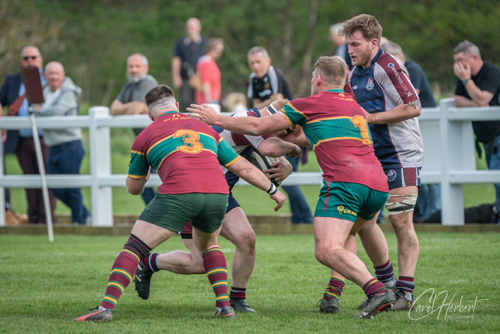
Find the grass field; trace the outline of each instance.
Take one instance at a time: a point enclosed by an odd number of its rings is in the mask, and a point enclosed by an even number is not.
[[[133,132],[129,129],[111,129],[112,174],[127,174],[130,155],[130,147],[133,141]],[[270,215],[274,214],[272,202],[263,192],[253,187],[234,187],[234,194],[248,215]],[[139,214],[144,208],[144,204],[140,196],[132,196],[123,188],[113,188],[113,210],[115,214]],[[495,201],[494,186],[487,184],[465,184],[464,189],[464,206],[468,207],[486,203],[491,203]],[[12,192],[12,204],[15,212],[26,213],[26,201],[24,189],[14,188]],[[313,212],[318,198],[320,186],[300,186]],[[300,166],[299,171],[308,172],[316,172],[321,170],[312,151],[309,154],[309,163]],[[22,174],[15,155],[9,154],[6,159],[7,164],[6,169],[9,174]],[[90,189],[83,188],[84,203],[91,209]],[[69,214],[69,210],[64,204],[58,202],[55,214]],[[89,174],[88,149],[82,165],[82,174]],[[477,169],[486,169],[484,157],[477,160]],[[280,211],[281,214],[290,214],[290,209],[287,203]],[[84,130],[84,143],[88,142]]]
[[[348,282],[340,302],[341,310],[337,315],[319,314],[316,305],[329,279],[329,270],[314,259],[314,240],[312,236],[257,236],[257,263],[248,288],[248,302],[259,313],[239,316],[230,322],[215,319],[214,296],[205,275],[183,276],[162,272],[153,277],[151,298],[145,302],[137,296],[132,284],[125,292],[117,305],[113,323],[73,323],[73,319],[99,304],[103,295],[112,263],[126,241],[126,237],[109,237],[57,236],[54,243],[50,245],[45,236],[26,236],[0,235],[0,249],[2,269],[0,273],[0,333],[280,333],[497,333],[500,326],[500,294],[500,269],[499,234],[420,233],[420,257],[416,275],[416,309],[412,312],[384,312],[369,321],[355,318],[358,311],[356,307],[365,297],[360,288]],[[161,253],[183,248],[180,237],[175,237],[155,250]],[[222,239],[220,244],[230,264],[235,247]],[[388,235],[391,258],[395,261],[395,235]],[[432,305],[430,288],[438,297]],[[368,264],[366,254],[360,250],[360,257]]]

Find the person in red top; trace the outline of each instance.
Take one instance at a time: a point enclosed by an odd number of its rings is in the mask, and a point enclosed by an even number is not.
[[[194,227],[194,241],[202,254],[204,269],[216,296],[217,317],[223,318],[234,317],[234,311],[229,304],[227,285],[227,268],[226,261],[217,241],[227,204],[229,190],[220,164],[251,184],[269,193],[272,199],[276,201],[275,211],[283,206],[285,197],[263,173],[245,159],[240,157],[220,136],[217,132],[205,124],[178,112],[179,105],[171,88],[165,85],[160,85],[149,91],[145,98],[148,109],[148,116],[154,121],[135,140],[132,146],[131,160],[126,185],[129,192],[134,195],[141,194],[149,177],[150,168],[155,168],[162,182],[155,197],[146,207],[139,217],[133,228],[129,239],[113,264],[104,298],[99,306],[91,312],[74,320],[78,322],[89,321],[111,321],[115,305],[123,292],[132,280],[139,263],[154,248],[177,233],[189,219]]]
[[[202,90],[195,92],[195,102],[198,104],[210,103],[211,104],[219,104],[221,93],[221,73],[215,61],[219,59],[223,52],[224,46],[224,41],[220,38],[212,38],[208,40],[206,47],[205,55],[198,60],[196,72],[201,74]]]
[[[314,65],[311,83],[311,97],[291,100],[280,112],[269,117],[259,118],[250,117],[239,119],[220,115],[208,106],[192,105],[188,110],[189,114],[208,123],[234,132],[255,135],[274,133],[287,128],[293,124],[299,124],[303,129],[304,135],[298,138],[296,144],[303,145],[310,145],[314,150],[323,173],[323,185],[314,216],[315,254],[318,261],[341,275],[332,278],[321,302],[320,311],[333,313],[338,311],[338,298],[344,286],[344,277],[352,281],[363,289],[369,300],[367,304],[357,316],[361,318],[371,317],[383,310],[390,308],[395,301],[395,294],[372,276],[364,264],[356,255],[355,233],[366,224],[374,224],[378,212],[383,208],[388,196],[388,185],[381,165],[375,155],[369,129],[363,111],[350,95],[343,93],[346,77],[345,66],[341,61],[333,57],[320,57]]]

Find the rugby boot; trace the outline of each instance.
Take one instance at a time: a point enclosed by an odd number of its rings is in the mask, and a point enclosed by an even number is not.
[[[319,301],[318,305],[320,308],[319,307],[319,312],[324,313],[337,313],[339,310],[339,303],[338,299],[334,298],[332,298],[327,301],[323,298]]]
[[[396,297],[396,301],[391,309],[391,311],[404,311],[409,310],[412,308],[414,301],[413,295],[411,295],[411,299],[408,299],[404,290],[400,289],[398,289],[395,294]]]
[[[396,300],[395,294],[391,290],[387,290],[386,294],[372,295],[369,296],[367,304],[363,310],[358,314],[357,318],[372,318],[377,314],[382,311],[387,310],[392,307],[392,306]]]
[[[362,303],[358,305],[358,309],[363,309],[367,304],[369,299],[367,299],[362,302]],[[395,295],[396,293],[396,289],[395,285],[391,287],[386,287],[387,289],[392,291]]]
[[[223,319],[230,318],[234,318],[236,317],[235,312],[231,306],[222,306],[220,313],[219,310],[216,314],[216,317],[219,318]]]
[[[108,322],[112,321],[112,319],[113,309],[110,308],[100,311],[99,306],[94,309],[89,309],[92,311],[91,312],[87,314],[74,319],[75,322],[93,321],[96,322]]]
[[[249,306],[245,299],[234,299],[230,301],[230,306],[235,310],[233,311],[243,312],[256,313],[256,311]]]
[[[145,267],[145,265],[141,262],[140,262],[137,269],[134,277],[135,289],[140,297],[145,300],[149,299],[150,291],[150,286],[151,278],[154,273],[153,271]]]

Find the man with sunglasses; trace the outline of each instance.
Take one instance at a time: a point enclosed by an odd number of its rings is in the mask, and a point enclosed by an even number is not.
[[[24,174],[39,174],[33,137],[33,133],[31,129],[21,129],[19,130],[8,130],[6,138],[4,141],[4,154],[9,153],[15,153],[17,157]],[[0,91],[0,107],[8,106],[8,116],[29,117],[28,112],[28,102],[26,98],[26,90],[20,72],[6,77],[5,81]],[[26,189],[27,202],[28,206],[28,222],[35,224],[46,224],[46,217],[42,193],[42,189]],[[43,64],[43,58],[38,48],[34,46],[26,46],[21,53],[20,61],[22,66],[35,66],[39,69],[42,86],[45,82],[42,68]],[[40,139],[41,150],[46,165],[49,153],[49,147],[44,143],[42,130],[38,129],[38,134]],[[50,191],[51,214],[53,218],[56,203],[55,198]]]

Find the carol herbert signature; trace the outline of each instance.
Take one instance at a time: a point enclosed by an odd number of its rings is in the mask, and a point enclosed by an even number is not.
[[[431,316],[436,316],[436,319],[444,318],[444,320],[451,317],[469,318],[473,317],[479,301],[486,301],[489,299],[480,299],[477,297],[472,300],[465,301],[463,296],[458,297],[456,291],[451,297],[447,290],[437,293],[433,287],[424,292],[414,300],[414,302],[408,313],[409,318],[412,320],[419,320]]]

